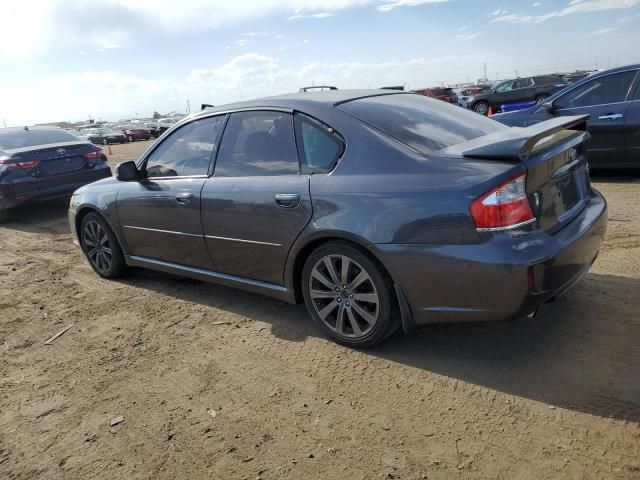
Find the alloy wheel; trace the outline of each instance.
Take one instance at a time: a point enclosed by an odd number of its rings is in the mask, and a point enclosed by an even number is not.
[[[378,322],[380,311],[380,298],[370,274],[357,262],[345,255],[332,254],[323,257],[317,261],[312,270],[309,279],[308,289],[313,307],[322,322],[338,335],[350,338],[360,338],[366,336]]]
[[[481,102],[477,104],[476,104],[474,108],[477,114],[478,113],[482,115],[484,115],[487,113],[488,109],[487,103]]]
[[[94,220],[90,220],[85,225],[83,231],[83,243],[89,260],[96,269],[101,273],[108,273],[112,267],[113,257],[111,244],[108,235],[100,224]]]

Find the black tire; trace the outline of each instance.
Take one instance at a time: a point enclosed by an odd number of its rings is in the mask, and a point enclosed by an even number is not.
[[[83,217],[79,234],[81,246],[91,266],[97,274],[104,278],[115,278],[123,274],[127,268],[122,251],[117,238],[108,224],[102,217],[95,213],[91,212]],[[100,230],[95,229],[95,225],[99,226]],[[107,238],[103,241],[103,233]],[[99,241],[95,241],[97,232],[98,240]]]
[[[0,223],[6,222],[9,218],[9,210],[4,209],[0,209]]]
[[[108,141],[105,137],[102,141],[102,142],[103,145],[107,145],[108,143]]]
[[[540,94],[534,98],[534,101],[538,104],[543,102],[551,95],[547,94]]]
[[[306,307],[313,319],[328,336],[338,343],[351,347],[363,348],[372,346],[384,340],[398,328],[399,322],[394,310],[393,286],[391,281],[368,255],[346,242],[332,241],[317,247],[306,260],[302,273],[302,290]],[[325,261],[330,261],[338,280],[336,284],[327,268]],[[347,263],[346,280],[341,286],[343,279],[343,262]],[[318,281],[318,274],[322,275],[333,287]],[[358,278],[367,277],[357,285]],[[339,314],[343,320],[338,319]]]
[[[475,112],[485,116],[488,114],[489,106],[488,102],[484,101],[477,101],[472,108]]]

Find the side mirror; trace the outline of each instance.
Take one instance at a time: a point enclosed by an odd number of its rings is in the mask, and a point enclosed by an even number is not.
[[[117,180],[122,181],[131,181],[136,179],[140,176],[134,161],[128,161],[117,165],[115,171],[115,176]]]
[[[555,109],[553,102],[547,102],[543,103],[542,107],[547,113],[552,114],[554,113]]]

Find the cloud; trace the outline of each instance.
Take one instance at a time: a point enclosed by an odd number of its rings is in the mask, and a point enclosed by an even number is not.
[[[508,13],[508,10],[500,8],[499,8],[494,11],[489,13],[489,16],[499,16],[504,15]]]
[[[532,4],[533,5],[531,6],[535,8],[540,6],[541,4],[541,2],[536,2]]]
[[[462,34],[458,34],[457,33],[456,38],[460,40],[467,41],[475,39],[480,36],[483,32],[476,32],[474,33]]]
[[[495,17],[490,22],[500,22],[517,24],[524,23],[541,23],[556,17],[562,17],[579,13],[584,13],[613,10],[627,9],[640,4],[640,0],[571,0],[567,7],[541,15],[535,15],[519,13],[492,15]]]
[[[72,47],[75,52],[79,43],[88,49],[110,48],[127,44],[151,35],[177,38],[186,32],[212,30],[231,27],[242,22],[278,15],[316,15],[312,18],[322,18],[348,8],[378,5],[381,0],[182,0],[93,0],[89,2],[62,0],[44,0],[10,1],[0,1],[0,31],[3,37],[0,43],[0,58],[7,57],[21,59],[30,56],[45,54],[49,51]]]
[[[391,2],[380,5],[377,8],[378,11],[383,12],[387,12],[400,7],[412,7],[430,4],[443,3],[451,0],[396,0]]]
[[[463,26],[456,28],[456,32],[457,31],[459,32],[464,31],[468,29],[468,26]]]
[[[297,14],[287,17],[287,20],[310,19],[321,19],[330,17],[334,16],[334,14],[329,12],[318,12],[320,13],[306,14]]]
[[[590,33],[591,36],[594,36],[603,35],[611,32],[617,30],[617,28],[615,27],[607,27],[609,28],[604,28],[596,30]]]

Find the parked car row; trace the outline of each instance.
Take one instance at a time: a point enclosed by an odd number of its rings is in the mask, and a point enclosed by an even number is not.
[[[559,90],[588,76],[594,72],[581,71],[568,74],[556,74],[525,77],[498,81],[491,85],[487,84],[481,84],[454,88],[446,87],[436,87],[413,90],[413,92],[441,100],[474,110],[477,113],[484,115],[502,112],[504,106],[517,105],[522,105],[526,107],[528,103],[540,103]],[[521,106],[516,108],[525,108]]]

